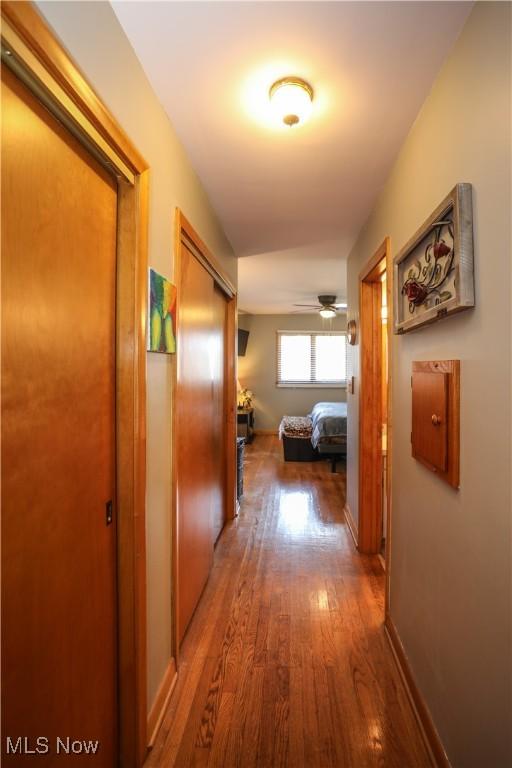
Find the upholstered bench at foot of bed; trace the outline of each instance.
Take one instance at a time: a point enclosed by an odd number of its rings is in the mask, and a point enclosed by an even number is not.
[[[314,461],[319,458],[318,453],[313,447],[311,442],[312,430],[311,418],[307,417],[284,416],[279,427],[279,435],[283,442],[284,461]]]

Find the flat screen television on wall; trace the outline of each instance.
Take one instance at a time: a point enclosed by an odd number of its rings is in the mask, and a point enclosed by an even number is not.
[[[245,356],[249,334],[249,332],[243,329],[238,328],[238,356]]]

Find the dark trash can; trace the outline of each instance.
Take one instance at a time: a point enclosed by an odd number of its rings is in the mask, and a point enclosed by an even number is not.
[[[244,459],[245,437],[238,437],[237,440],[237,499],[239,500],[243,495],[243,469]]]

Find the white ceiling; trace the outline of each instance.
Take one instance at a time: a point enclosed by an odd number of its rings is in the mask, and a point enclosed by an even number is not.
[[[293,303],[314,300],[319,293],[336,293],[340,302],[346,298],[345,265],[349,250],[376,200],[399,149],[472,6],[465,2],[258,2],[113,2],[113,7],[146,72],[209,195],[239,259],[239,307],[253,313],[278,313],[293,310]],[[269,121],[267,91],[274,80],[294,73],[310,82],[315,92],[313,115],[306,124],[291,129]]]

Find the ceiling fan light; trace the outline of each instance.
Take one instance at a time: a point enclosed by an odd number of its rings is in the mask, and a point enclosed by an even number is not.
[[[336,310],[332,308],[327,307],[323,307],[319,312],[322,318],[326,319],[330,319],[335,317],[336,315]]]
[[[278,119],[290,127],[304,121],[309,117],[312,107],[313,91],[310,85],[305,81],[297,77],[286,77],[274,83],[270,89],[269,96],[273,111]]]

